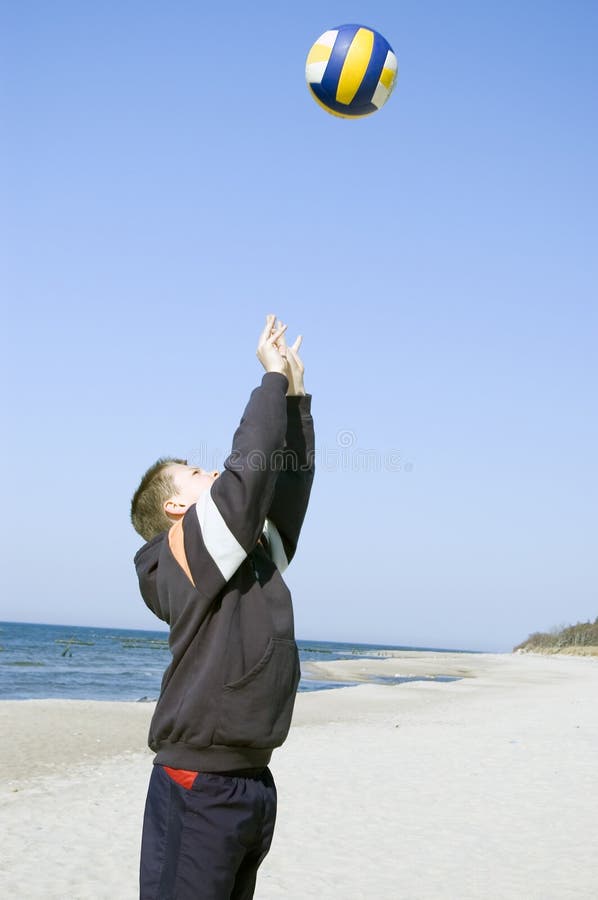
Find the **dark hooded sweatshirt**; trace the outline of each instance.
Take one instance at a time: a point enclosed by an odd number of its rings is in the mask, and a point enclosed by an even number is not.
[[[314,470],[314,439],[309,396],[286,397],[287,378],[279,373],[267,373],[252,394],[233,440],[232,451],[216,481],[169,531],[161,533],[134,556],[141,592],[148,607],[170,626],[169,643],[172,659],[163,676],[160,694],[150,728],[149,745],[156,753],[155,763],[183,769],[218,772],[265,766],[288,733],[300,671],[294,633],[291,595],[280,574],[294,555],[310,493]]]

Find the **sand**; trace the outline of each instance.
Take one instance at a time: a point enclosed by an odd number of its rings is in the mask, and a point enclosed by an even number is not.
[[[407,653],[387,658],[316,664],[319,678],[356,680],[372,674],[459,674],[467,677],[452,683],[417,682],[395,686],[366,684],[298,696],[293,726],[286,745],[275,753],[271,765],[279,791],[279,814],[274,843],[258,877],[256,900],[354,900],[378,897],[407,900],[595,900],[598,895],[598,661],[595,657]],[[134,900],[137,896],[137,872],[141,819],[152,758],[144,743],[154,704],[65,701],[3,701],[0,706],[3,739],[0,751],[0,896],[28,900]]]

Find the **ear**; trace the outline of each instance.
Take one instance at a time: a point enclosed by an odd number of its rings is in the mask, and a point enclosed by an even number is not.
[[[181,502],[173,497],[165,501],[163,505],[164,511],[168,517],[174,521],[178,521],[182,518],[189,507],[189,503]]]

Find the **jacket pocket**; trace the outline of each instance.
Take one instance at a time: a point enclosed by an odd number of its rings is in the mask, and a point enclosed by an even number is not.
[[[271,639],[262,657],[255,666],[240,679],[224,686],[222,692],[219,718],[214,737],[214,744],[226,746],[241,746],[259,748],[272,748],[282,744],[289,731],[296,692],[300,677],[300,666],[297,648],[294,640]]]

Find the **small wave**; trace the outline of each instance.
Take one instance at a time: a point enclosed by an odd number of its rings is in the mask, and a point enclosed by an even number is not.
[[[90,641],[85,641],[72,638],[74,639],[55,639],[54,643],[63,645],[76,646],[94,646],[96,642]]]
[[[136,638],[123,638],[125,637],[119,639],[122,646],[127,648],[132,647],[146,647],[152,649],[161,649],[168,648],[168,639]]]
[[[43,662],[33,661],[14,661],[10,662],[1,663],[5,666],[30,667],[43,667],[47,664]]]

